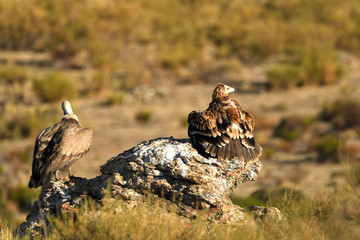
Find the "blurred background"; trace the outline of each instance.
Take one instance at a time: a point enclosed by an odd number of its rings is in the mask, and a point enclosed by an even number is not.
[[[83,126],[94,128],[93,144],[90,152],[73,165],[73,173],[77,176],[90,178],[99,175],[99,166],[111,158],[145,140],[161,137],[187,138],[187,116],[190,111],[206,109],[211,100],[211,94],[217,83],[222,82],[237,89],[232,97],[255,116],[255,138],[263,147],[262,162],[264,166],[259,180],[239,186],[232,195],[233,201],[244,207],[257,204],[266,205],[271,197],[292,188],[298,196],[308,196],[321,191],[334,191],[343,185],[360,186],[360,104],[359,100],[360,72],[360,2],[356,0],[161,0],[0,0],[0,217],[13,227],[23,220],[41,191],[26,188],[30,177],[34,140],[41,130],[59,121],[62,117],[61,100],[69,99]],[[351,216],[360,219],[360,212],[358,208]]]

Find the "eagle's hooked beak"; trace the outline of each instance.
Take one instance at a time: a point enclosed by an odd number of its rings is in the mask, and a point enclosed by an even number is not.
[[[226,85],[225,84],[225,88],[227,93],[228,94],[235,91],[235,89]]]

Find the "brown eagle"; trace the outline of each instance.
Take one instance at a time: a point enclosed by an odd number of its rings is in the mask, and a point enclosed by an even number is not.
[[[200,153],[204,153],[222,160],[229,160],[237,157],[244,162],[254,161],[258,159],[262,152],[261,146],[255,142],[253,132],[255,123],[251,114],[242,110],[242,108],[238,102],[232,99],[228,94],[234,91],[234,89],[219,82],[212,95],[212,100],[207,110],[203,111],[192,111],[188,117],[188,134],[194,146]]]
[[[83,155],[89,151],[92,142],[93,130],[90,128],[83,128],[80,123],[77,116],[73,112],[69,101],[62,101],[62,107],[64,114],[62,120],[54,125],[43,130],[36,138],[33,156],[32,171],[32,175],[29,182],[29,188],[37,188],[41,186],[44,187],[51,179],[54,174],[57,181],[59,176],[57,174],[58,170],[64,170],[68,169],[69,176],[72,176],[71,169],[71,165]]]

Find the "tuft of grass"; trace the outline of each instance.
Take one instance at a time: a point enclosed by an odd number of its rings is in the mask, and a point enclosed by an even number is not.
[[[5,226],[8,227],[12,227],[15,221],[15,219],[14,215],[10,209],[8,203],[8,202],[5,196],[4,188],[0,190],[0,229],[3,230]],[[1,224],[4,224],[4,226],[2,225]]]
[[[33,84],[33,88],[35,92],[42,101],[47,102],[52,102],[60,100],[64,98],[70,99],[78,95],[73,80],[67,75],[56,71],[45,75],[38,76],[34,79]]]
[[[260,198],[257,196],[253,194],[252,194],[249,196],[244,198],[242,197],[235,197],[237,198],[232,197],[231,199],[233,203],[234,204],[238,205],[244,208],[248,208],[252,206],[264,206],[266,205],[266,201],[263,200],[265,199]]]
[[[106,104],[109,105],[119,105],[123,104],[127,97],[128,97],[128,93],[124,91],[120,92],[116,92],[111,94],[106,101]]]
[[[181,127],[188,127],[188,115],[183,115],[179,117],[179,120]]]
[[[266,72],[268,79],[268,86],[269,90],[284,90],[297,86],[300,76],[300,71],[298,67],[294,65],[287,63],[281,63],[276,65],[270,69]]]
[[[263,149],[263,153],[265,158],[271,158],[273,157],[275,153],[275,149],[271,147],[264,147]]]
[[[337,162],[339,161],[339,154],[341,146],[341,142],[336,136],[329,134],[325,136],[315,145],[316,152],[318,153],[319,157],[319,161],[322,162],[330,161]]]
[[[354,187],[356,187],[360,186],[360,164],[358,163],[354,165],[348,171],[346,175],[346,179],[349,184]]]
[[[287,118],[283,118],[281,121],[274,129],[273,135],[282,139],[289,141],[294,141],[300,138],[301,134],[305,128],[306,128],[314,121],[310,118],[306,118],[294,115]]]
[[[135,118],[136,120],[142,123],[146,123],[150,121],[152,115],[152,111],[148,110],[141,110],[136,113]]]

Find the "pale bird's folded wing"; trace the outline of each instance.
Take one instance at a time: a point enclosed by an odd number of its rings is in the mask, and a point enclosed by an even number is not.
[[[50,151],[49,144],[60,127],[60,123],[58,123],[45,129],[38,135],[35,141],[35,145],[34,149],[32,167],[32,175],[30,179],[29,186],[30,187],[34,187],[36,188],[42,185],[41,179],[41,175],[44,170],[44,168],[46,168],[49,151]]]

